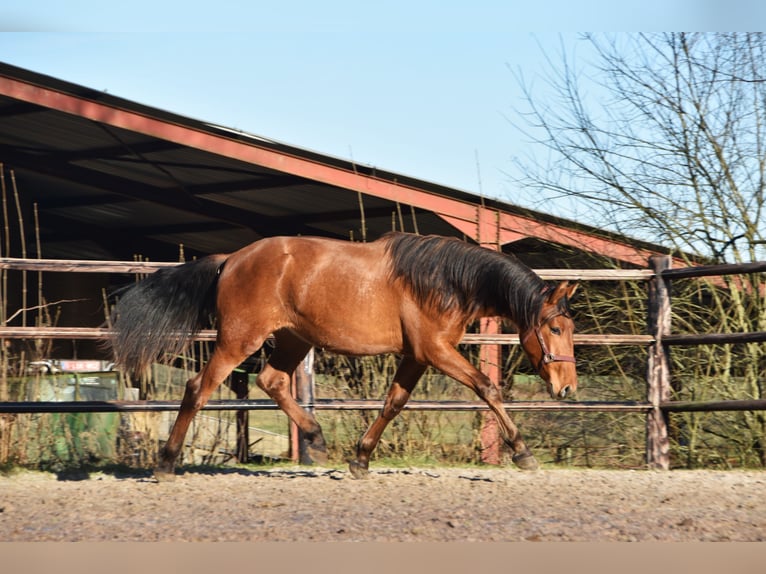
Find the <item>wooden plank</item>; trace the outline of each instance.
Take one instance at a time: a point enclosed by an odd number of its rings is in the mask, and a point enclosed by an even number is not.
[[[109,335],[109,330],[103,328],[65,327],[0,327],[0,339],[99,339],[103,339]],[[575,334],[573,342],[577,345],[650,345],[654,340],[650,335],[613,334],[609,335],[587,334]],[[461,343],[466,344],[488,344],[511,345],[519,344],[519,334],[503,334],[487,335],[470,333],[465,335]],[[201,331],[194,340],[207,341],[216,341],[216,330],[209,329]]]
[[[36,271],[61,272],[133,273],[150,273],[161,268],[177,266],[181,262],[153,262],[149,261],[129,262],[97,260],[24,259],[3,257],[0,261],[0,269]],[[650,280],[656,273],[650,269],[559,269],[539,268],[534,271],[542,278],[548,280],[602,281],[623,280]],[[698,266],[663,270],[663,278],[674,279],[762,272],[766,272],[766,262],[752,262],[754,263]]]
[[[0,269],[55,272],[80,272],[103,273],[150,273],[162,268],[177,266],[179,262],[128,262],[93,260],[64,260],[42,259],[0,258]]]
[[[647,269],[535,269],[535,271],[543,280],[562,280],[585,281],[606,281],[629,280],[645,281],[651,279],[654,275],[654,271]]]
[[[670,333],[671,321],[670,282],[662,276],[663,271],[669,268],[672,260],[670,256],[652,256],[650,262],[657,276],[649,282],[648,317],[648,328],[655,341],[649,348],[647,367],[647,401],[653,406],[647,415],[646,428],[646,454],[648,467],[659,470],[668,470],[670,465],[668,424],[666,411],[661,410],[660,405],[670,400],[670,362],[667,348],[664,343],[664,337]]]
[[[618,345],[633,345],[644,346],[654,344],[654,337],[650,335],[618,334],[608,334],[604,335],[596,334],[574,334],[574,345],[601,345],[605,346]]]
[[[150,273],[162,268],[177,266],[180,262],[128,262],[97,260],[68,260],[44,259],[0,258],[0,269],[55,272],[127,273]],[[539,269],[535,272],[542,278],[548,280],[649,280],[653,275],[653,271],[644,269]]]

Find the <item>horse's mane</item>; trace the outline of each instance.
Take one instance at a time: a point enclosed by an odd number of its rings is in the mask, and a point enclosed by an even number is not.
[[[536,324],[546,291],[546,284],[529,268],[514,257],[453,238],[434,236],[421,236],[405,233],[391,232],[381,239],[387,243],[386,248],[391,260],[391,279],[401,279],[421,306],[430,306],[441,312],[458,311],[475,318],[477,312],[483,309],[493,309],[499,314],[511,319],[521,331]]]

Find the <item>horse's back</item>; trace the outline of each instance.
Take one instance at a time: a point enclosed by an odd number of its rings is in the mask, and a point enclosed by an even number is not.
[[[360,243],[312,237],[278,237],[264,239],[247,246],[229,257],[220,278],[218,290],[219,329],[265,328],[271,332],[285,328],[291,329],[316,346],[351,354],[371,354],[399,350],[402,345],[400,310],[402,303],[401,293],[390,280],[388,259],[383,242]]]

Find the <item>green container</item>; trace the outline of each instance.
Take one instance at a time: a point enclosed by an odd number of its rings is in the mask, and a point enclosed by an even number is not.
[[[23,426],[17,425],[17,431],[25,435],[16,438],[18,443],[24,445],[23,459],[39,463],[54,461],[74,464],[93,461],[114,459],[116,455],[116,443],[122,418],[119,413],[51,413],[40,415],[29,415]],[[116,372],[76,373],[48,374],[20,378],[9,381],[10,400],[35,402],[110,401],[118,399],[119,380]]]

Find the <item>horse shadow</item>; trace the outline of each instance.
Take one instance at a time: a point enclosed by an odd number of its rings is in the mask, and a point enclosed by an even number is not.
[[[294,468],[290,467],[283,468],[268,466],[262,468],[241,466],[219,466],[198,464],[200,465],[181,465],[176,468],[175,477],[180,478],[186,475],[226,476],[237,475],[250,477],[283,478],[313,478],[328,477],[339,481],[347,475],[347,471],[335,468],[319,467]],[[102,466],[81,466],[56,470],[55,474],[58,481],[73,482],[90,480],[97,475],[107,475],[119,480],[132,480],[140,482],[157,482],[153,469],[133,467],[117,464],[111,464]]]

